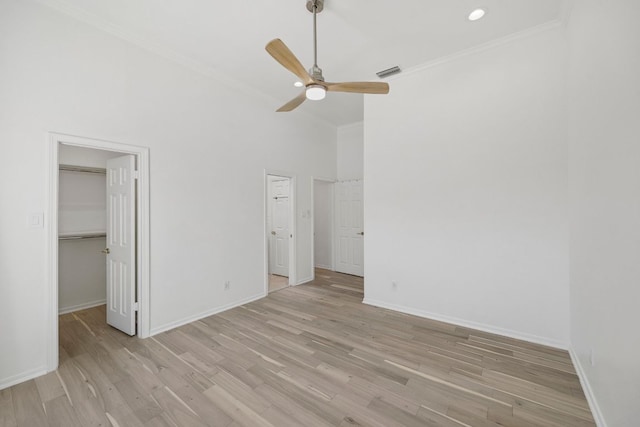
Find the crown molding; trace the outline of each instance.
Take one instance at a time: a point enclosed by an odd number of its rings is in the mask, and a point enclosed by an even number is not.
[[[177,52],[132,32],[128,31],[101,18],[71,5],[61,0],[36,0],[37,3],[61,13],[95,28],[141,48],[209,78],[214,79],[218,82],[251,98],[257,99],[270,106],[278,105],[282,101],[256,88],[252,87],[204,63]],[[339,126],[325,119],[302,110],[298,113],[320,124],[334,128]]]
[[[524,30],[466,49],[408,68],[401,73],[390,77],[386,80],[390,81],[399,80],[434,67],[458,60],[462,58],[474,55],[506,45],[549,31],[562,27],[564,25],[563,18],[559,18]]]

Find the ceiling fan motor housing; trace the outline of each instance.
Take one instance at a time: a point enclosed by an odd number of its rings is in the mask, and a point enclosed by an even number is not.
[[[309,73],[313,79],[324,82],[324,78],[322,74],[322,69],[320,68],[316,65],[313,66],[313,67],[309,69]]]

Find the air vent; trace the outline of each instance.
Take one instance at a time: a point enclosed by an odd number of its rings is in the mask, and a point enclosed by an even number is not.
[[[385,78],[390,76],[401,72],[402,71],[398,66],[394,66],[394,67],[380,71],[375,74],[377,74],[379,78]]]

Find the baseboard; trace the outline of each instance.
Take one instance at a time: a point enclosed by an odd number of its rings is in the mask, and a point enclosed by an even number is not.
[[[293,286],[295,286],[303,284],[310,282],[314,280],[314,277],[310,276],[308,277],[297,281],[297,283]]]
[[[262,293],[229,304],[199,313],[161,326],[156,328],[151,328],[150,332],[150,336],[173,329],[178,327],[224,311],[252,302],[265,297],[264,291]]]
[[[369,305],[392,310],[407,314],[453,324],[459,326],[499,335],[543,345],[563,350],[569,350],[569,345],[561,341],[521,332],[502,328],[448,316],[408,307],[388,303],[376,300],[365,298],[362,303]]]
[[[106,304],[106,299],[101,299],[103,300],[99,300],[87,303],[66,307],[60,307],[58,313],[60,315],[69,313],[98,306]]]
[[[38,377],[47,373],[47,369],[44,366],[31,370],[12,376],[5,378],[0,380],[0,390],[7,388],[12,386],[32,379]]]
[[[318,268],[328,270],[333,270],[333,268],[331,266],[322,264],[318,264],[314,266],[316,267],[314,268]]]
[[[600,427],[607,427],[607,425],[600,409],[585,371],[584,370],[580,359],[575,352],[573,348],[569,348],[569,353],[578,376],[584,393],[597,426]]]

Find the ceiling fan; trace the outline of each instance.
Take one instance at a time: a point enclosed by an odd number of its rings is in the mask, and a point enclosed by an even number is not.
[[[314,64],[308,72],[287,46],[279,39],[275,39],[269,42],[265,48],[273,58],[299,78],[305,87],[304,91],[276,111],[285,112],[291,111],[303,103],[306,99],[315,100],[325,99],[326,92],[342,92],[376,94],[387,94],[390,86],[384,82],[354,82],[332,83],[325,81],[321,70],[317,64],[316,15],[323,10],[324,0],[309,0],[306,5],[307,9],[313,13],[314,57]]]

